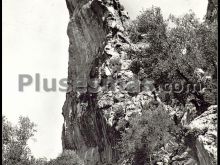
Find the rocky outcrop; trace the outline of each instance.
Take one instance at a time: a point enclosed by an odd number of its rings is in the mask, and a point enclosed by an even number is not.
[[[208,4],[206,16],[206,20],[210,21],[211,22],[217,21],[218,13],[218,0],[208,0]]]
[[[189,128],[193,130],[194,129],[204,132],[203,134],[199,135],[197,139],[196,138],[196,143],[195,145],[197,150],[197,154],[199,161],[200,165],[213,165],[217,164],[217,106],[210,106],[206,112],[196,118],[189,124]]]
[[[119,31],[123,31],[123,16],[119,17],[120,10],[119,3],[115,1],[85,0],[66,0],[70,15],[70,20],[67,31],[69,38],[70,45],[69,46],[69,58],[68,81],[68,90],[66,96],[66,100],[63,109],[64,123],[62,136],[63,148],[66,149],[76,150],[78,154],[85,162],[85,163],[90,165],[110,163],[115,161],[116,159],[115,153],[113,149],[114,139],[111,128],[107,123],[99,106],[98,107],[97,97],[99,88],[100,72],[99,74],[100,67],[105,60],[111,56],[106,45],[109,39],[114,37]]]
[[[69,55],[68,78],[68,89],[66,95],[66,100],[63,107],[64,122],[62,135],[63,149],[75,150],[80,157],[85,161],[85,164],[91,165],[113,163],[117,162],[118,156],[115,145],[120,135],[118,131],[126,126],[126,122],[133,113],[140,113],[144,102],[148,101],[153,98],[150,93],[140,92],[140,82],[137,74],[133,73],[129,68],[131,61],[128,57],[126,51],[132,47],[132,45],[127,37],[125,29],[128,17],[121,4],[115,0],[67,0],[66,3],[69,10],[70,18],[67,31],[69,38]]]

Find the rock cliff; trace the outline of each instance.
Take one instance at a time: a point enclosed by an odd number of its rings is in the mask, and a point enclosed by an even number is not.
[[[69,39],[69,53],[68,76],[68,89],[66,95],[66,100],[63,107],[64,125],[63,123],[62,137],[63,149],[75,150],[79,156],[83,159],[86,165],[99,165],[116,164],[120,156],[116,148],[116,144],[120,137],[120,130],[126,128],[129,120],[134,114],[141,114],[144,105],[154,101],[160,102],[160,99],[155,95],[154,90],[153,81],[149,80],[145,77],[140,77],[134,69],[129,66],[132,62],[129,56],[129,50],[137,51],[150,45],[144,44],[132,44],[129,40],[126,30],[127,22],[129,18],[123,7],[118,0],[66,0],[67,7],[69,11],[70,20],[68,25],[67,32]],[[198,137],[195,143],[197,148],[196,153],[197,154],[201,165],[214,165],[216,158],[216,123],[203,123],[203,122],[216,120],[215,111],[209,110],[207,115],[199,116],[186,124],[192,129],[202,122],[205,128],[208,125],[213,125],[213,129]],[[169,111],[176,112],[171,107]],[[183,118],[182,124],[186,123]],[[184,117],[187,118],[187,113]]]
[[[107,109],[113,108],[113,103],[118,102],[119,107],[120,103],[125,97],[122,93],[115,95],[116,88],[116,79],[120,76],[121,82],[124,79],[132,78],[133,74],[125,69],[127,69],[126,61],[122,67],[121,60],[125,59],[126,53],[122,51],[119,52],[122,46],[126,47],[129,43],[125,35],[124,27],[128,18],[127,14],[118,1],[114,0],[68,0],[66,1],[70,16],[67,32],[69,37],[69,55],[68,78],[68,90],[66,96],[66,100],[63,107],[64,122],[62,136],[63,148],[66,149],[76,150],[79,156],[89,165],[98,164],[102,164],[116,162],[117,158],[117,152],[114,148],[115,142],[117,139],[117,131],[113,126],[113,119],[108,118],[108,115],[113,117],[113,111],[107,111]],[[128,104],[132,106],[131,100]]]
[[[217,21],[218,13],[218,0],[208,0],[208,4],[206,16],[206,20],[210,21],[211,22]]]

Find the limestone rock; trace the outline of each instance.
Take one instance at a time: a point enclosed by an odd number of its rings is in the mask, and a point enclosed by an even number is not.
[[[210,106],[208,110],[201,115],[194,119],[189,125],[190,128],[193,129],[195,128],[201,130],[206,130],[205,134],[201,135],[197,138],[196,145],[198,154],[197,152],[197,154],[201,165],[215,165],[217,162],[217,106],[213,105],[214,106]]]
[[[116,50],[115,45],[125,41],[123,34],[124,29],[123,22],[127,20],[121,14],[120,2],[113,0],[105,1],[99,0],[66,0],[67,5],[70,15],[70,19],[67,30],[67,33],[69,37],[69,57],[68,76],[69,88],[63,108],[64,123],[62,137],[63,148],[66,149],[75,150],[80,157],[85,161],[85,164],[91,165],[111,163],[115,162],[117,159],[116,151],[113,149],[115,144],[111,126],[107,123],[111,116],[108,120],[105,112],[114,104],[113,93],[115,89],[113,86],[121,65],[119,52]],[[101,69],[104,70],[106,79],[112,78],[112,82],[107,83],[107,93],[102,86],[101,88],[99,85],[103,79],[103,75],[99,74]],[[80,81],[83,76],[83,82],[88,85],[81,90]],[[97,68],[97,73],[94,72],[94,68]],[[117,95],[119,100],[122,96],[121,95]]]

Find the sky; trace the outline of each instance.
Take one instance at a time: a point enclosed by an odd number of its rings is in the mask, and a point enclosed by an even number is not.
[[[55,92],[45,92],[42,86],[43,77],[48,79],[48,87],[51,83],[53,77],[57,79],[56,88],[60,87],[58,83],[59,80],[67,77],[68,57],[68,38],[66,34],[67,24],[69,18],[65,0],[55,0],[51,1],[39,0],[2,0],[3,18],[3,46],[3,80],[2,84],[3,94],[3,113],[12,123],[16,123],[19,116],[28,116],[31,120],[37,124],[37,132],[34,137],[30,140],[29,145],[35,157],[40,157],[55,158],[62,151],[61,136],[63,118],[61,114],[63,104],[65,100],[65,93],[57,91]],[[152,5],[160,7],[165,18],[171,13],[175,15],[181,15],[192,9],[201,20],[205,16],[208,0],[134,0],[120,0],[133,20],[140,12],[143,9],[151,7]],[[26,74],[32,77],[33,81],[29,86],[25,87],[23,92],[19,92],[18,87],[18,76]],[[35,85],[38,80],[34,77],[38,72],[40,75],[40,83],[41,85],[40,92],[35,92]]]
[[[168,18],[169,14],[171,13],[177,16],[180,16],[187,12],[191,9],[196,13],[197,17],[198,17],[201,19],[203,18],[206,12],[208,1],[209,0],[135,0],[135,3],[134,0],[120,0],[120,1],[125,7],[128,12],[131,19],[133,19],[144,9],[149,8],[153,5],[161,8],[164,18]]]

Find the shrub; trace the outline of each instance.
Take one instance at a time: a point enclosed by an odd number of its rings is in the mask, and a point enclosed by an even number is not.
[[[123,159],[133,158],[133,163],[136,164],[140,165],[146,163],[153,154],[153,152],[158,151],[166,142],[169,138],[170,134],[169,133],[170,127],[174,126],[174,124],[172,120],[168,115],[168,114],[161,104],[155,109],[144,109],[142,114],[143,115],[132,118],[130,122],[130,127],[127,131],[122,133],[122,139],[120,143],[119,144],[119,149],[120,147],[123,156],[122,160]]]
[[[76,151],[68,150],[64,150],[66,151],[62,151],[64,152],[54,160],[51,160],[51,161],[46,164],[48,165],[84,165],[84,163],[78,156],[75,152]]]
[[[140,61],[135,60],[131,62],[133,63],[130,64],[130,69],[134,74],[138,74],[140,70],[141,66],[141,65]]]

